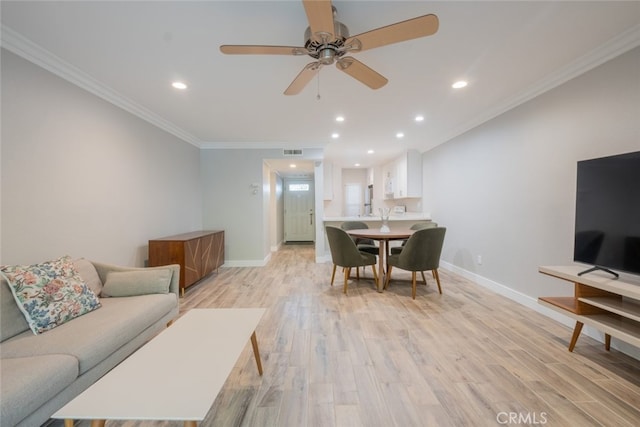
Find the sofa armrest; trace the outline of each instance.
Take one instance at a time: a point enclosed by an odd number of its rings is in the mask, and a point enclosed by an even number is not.
[[[173,264],[164,266],[140,268],[141,267],[126,267],[107,264],[91,261],[95,268],[102,283],[106,283],[108,273],[113,272],[141,271],[159,269],[168,269],[172,270],[172,275],[169,288],[169,292],[175,294],[179,297],[180,266],[177,264]]]

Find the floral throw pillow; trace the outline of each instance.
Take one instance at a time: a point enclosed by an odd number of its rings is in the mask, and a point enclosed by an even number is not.
[[[100,302],[95,294],[82,280],[74,266],[71,257],[65,256],[55,260],[28,266],[0,266],[0,271],[5,277],[11,289],[17,304],[23,313],[32,331],[37,335],[100,307]]]

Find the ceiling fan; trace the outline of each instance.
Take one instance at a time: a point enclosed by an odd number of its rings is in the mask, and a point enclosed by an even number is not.
[[[351,56],[344,56],[348,53],[353,53],[404,41],[431,35],[437,32],[439,24],[437,16],[432,14],[425,15],[379,28],[351,37],[347,27],[335,19],[337,12],[330,0],[302,0],[309,24],[304,36],[304,47],[252,45],[220,45],[221,52],[225,54],[305,55],[310,56],[316,60],[306,65],[285,91],[284,95],[294,95],[299,93],[319,71],[321,67],[335,63],[337,68],[371,88],[379,89],[389,81],[383,76]]]

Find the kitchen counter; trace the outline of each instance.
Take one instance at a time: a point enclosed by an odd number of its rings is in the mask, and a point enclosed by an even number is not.
[[[372,222],[381,222],[381,219],[379,215],[373,215],[375,216],[370,216],[328,217],[324,217],[323,220],[325,223],[330,222],[359,221],[367,223]],[[391,215],[389,217],[389,222],[406,221],[420,221],[431,220],[431,216],[427,213],[412,213],[408,212],[403,214]]]

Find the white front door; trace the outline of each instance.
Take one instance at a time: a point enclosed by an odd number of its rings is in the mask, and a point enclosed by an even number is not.
[[[314,188],[312,180],[285,180],[284,203],[284,242],[315,241],[315,221],[316,221],[314,209]]]

